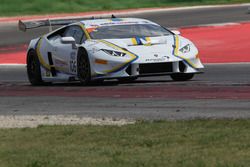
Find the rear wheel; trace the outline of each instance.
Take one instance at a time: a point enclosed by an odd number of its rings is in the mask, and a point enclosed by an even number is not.
[[[91,72],[90,65],[87,52],[83,49],[79,49],[79,52],[77,58],[77,74],[80,81],[82,85],[88,85],[90,83],[91,79]]]
[[[35,50],[31,50],[28,52],[27,59],[27,70],[28,78],[31,84],[35,86],[42,85],[45,83],[42,80],[41,74],[40,63],[36,53]]]
[[[177,73],[179,74],[174,74],[170,75],[173,80],[176,81],[186,81],[191,80],[194,76],[194,74],[190,73]]]

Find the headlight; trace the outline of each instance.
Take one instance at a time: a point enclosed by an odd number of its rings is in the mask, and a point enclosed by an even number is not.
[[[191,52],[190,51],[190,44],[185,45],[182,49],[181,47],[180,52],[185,53]]]
[[[124,57],[126,54],[126,53],[114,51],[110,50],[102,49],[101,50],[108,54],[112,56],[120,57]]]

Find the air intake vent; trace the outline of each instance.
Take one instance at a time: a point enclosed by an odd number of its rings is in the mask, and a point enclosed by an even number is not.
[[[133,66],[129,65],[126,70],[126,71],[130,76],[132,73],[132,67]]]
[[[139,73],[142,74],[147,74],[162,73],[171,72],[173,71],[172,64],[173,63],[150,63],[148,64],[140,64],[139,67]]]
[[[179,63],[179,71],[181,72],[185,72],[186,68],[186,66],[181,60]]]

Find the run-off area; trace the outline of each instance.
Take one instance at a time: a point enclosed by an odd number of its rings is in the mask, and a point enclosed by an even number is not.
[[[199,26],[195,27],[185,28],[180,29],[181,35],[189,39],[198,47],[201,59],[203,63],[231,63],[250,62],[250,55],[248,51],[250,44],[250,23],[246,23],[238,24],[230,24],[210,26],[199,27]],[[26,55],[27,43],[22,45],[5,47],[0,47],[0,64],[26,64]]]

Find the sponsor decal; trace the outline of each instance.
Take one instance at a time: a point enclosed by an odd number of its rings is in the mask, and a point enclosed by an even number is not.
[[[92,28],[88,28],[86,29],[88,33],[91,33],[97,31],[97,28],[99,27],[90,27]]]
[[[68,63],[63,61],[59,59],[54,59],[55,65],[60,67],[67,66],[68,66]]]
[[[51,77],[51,72],[47,70],[46,71],[45,76],[47,77]]]
[[[125,19],[119,18],[112,18],[111,21],[123,21]]]
[[[70,57],[70,59],[76,60],[76,52],[71,52]]]
[[[91,24],[88,28],[94,27],[98,27],[98,25],[96,24]]]
[[[76,73],[77,71],[77,65],[76,56],[76,52],[72,52],[70,56],[70,70],[72,73]]]
[[[163,58],[151,58],[144,60],[147,62],[162,62],[166,61],[166,57],[161,57]]]
[[[138,22],[134,21],[135,22],[130,21],[132,22],[124,22],[117,21],[113,22],[108,22],[99,24],[102,26],[109,25],[116,25],[129,24],[138,24]]]

